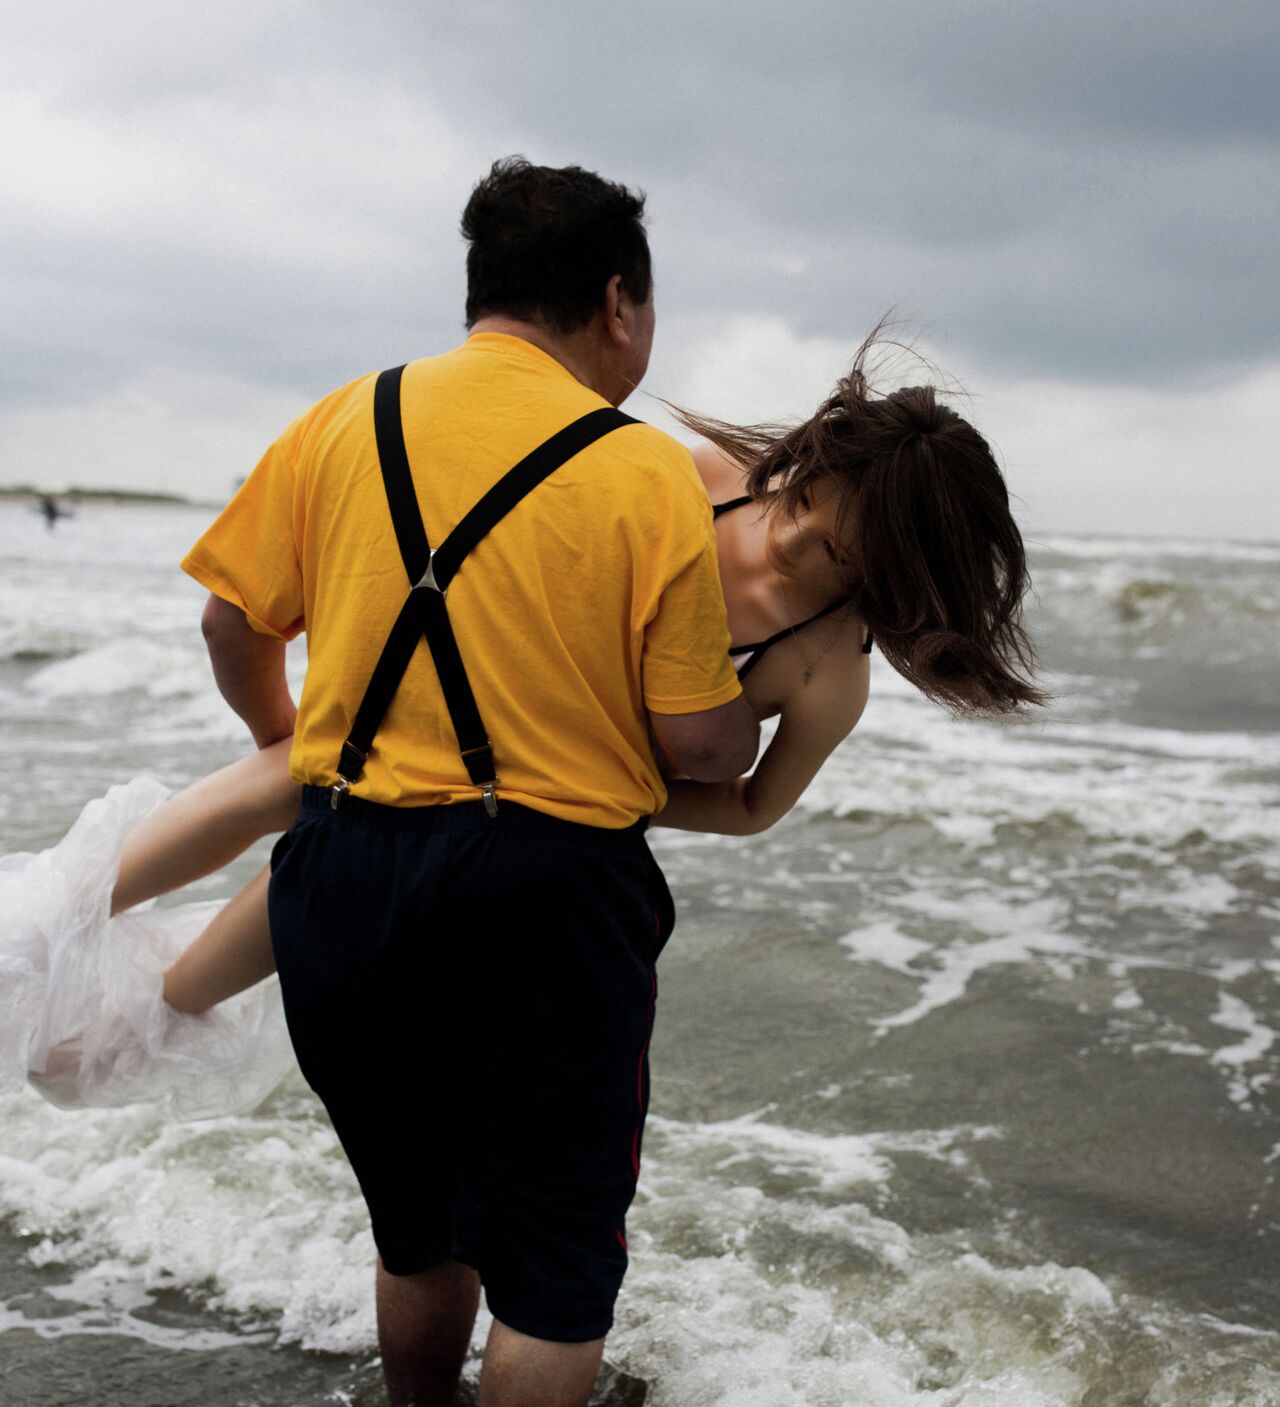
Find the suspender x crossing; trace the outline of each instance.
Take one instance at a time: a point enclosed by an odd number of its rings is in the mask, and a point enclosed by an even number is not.
[[[482,538],[534,488],[591,443],[634,420],[612,406],[593,410],[550,437],[499,479],[466,514],[438,548],[430,547],[418,503],[405,445],[401,409],[402,366],[380,373],[375,386],[374,414],[377,451],[394,531],[411,588],[378,659],[341,751],[330,799],[335,810],[360,776],[378,730],[422,637],[426,640],[470,783],[479,788],[489,816],[497,815],[497,782],[493,748],[468,679],[446,606],[447,590],[466,558]]]

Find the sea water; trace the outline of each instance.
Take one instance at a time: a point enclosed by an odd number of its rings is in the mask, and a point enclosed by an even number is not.
[[[1095,538],[1032,543],[1036,597],[1027,614],[1056,702],[1026,722],[960,723],[921,699],[876,654],[867,713],[789,818],[748,840],[654,832],[681,914],[661,965],[651,1114],[629,1234],[632,1263],[609,1344],[600,1402],[675,1407],[1249,1407],[1280,1404],[1280,895],[1280,546]],[[362,1201],[320,1106],[296,1073],[256,1112],[183,1125],[152,1109],[60,1112],[29,1091],[0,1102],[0,1397],[29,1404],[378,1404],[371,1240]],[[216,694],[198,630],[202,593],[175,565],[211,514],[196,508],[87,505],[51,531],[22,505],[0,507],[0,851],[52,844],[88,799],[143,771],[177,786],[243,753],[247,738]],[[262,849],[197,888],[201,896],[229,893],[262,862]]]

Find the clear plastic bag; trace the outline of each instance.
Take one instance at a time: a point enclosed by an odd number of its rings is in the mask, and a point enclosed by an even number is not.
[[[163,803],[169,792],[159,782],[143,777],[88,804],[64,839],[49,851],[0,857],[0,1092],[31,1084],[51,1103],[67,1108],[165,1101],[180,1119],[249,1111],[295,1067],[275,976],[198,1016],[177,1012],[163,1000],[163,972],[205,927],[222,903],[203,902],[160,908],[148,903],[111,919],[109,901],[128,830]]]

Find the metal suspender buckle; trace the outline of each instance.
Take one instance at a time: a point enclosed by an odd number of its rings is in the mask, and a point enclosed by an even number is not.
[[[497,815],[496,774],[491,743],[487,740],[478,746],[462,750],[461,755],[472,784],[480,788],[486,813],[491,819]]]
[[[434,559],[436,555],[436,549],[428,548],[429,557],[427,569],[421,578],[414,586],[413,590],[426,589],[436,591],[443,599],[447,594],[447,587],[440,587],[436,580],[434,566]]]
[[[337,769],[338,775],[331,789],[331,809],[337,810],[355,782],[359,779],[368,755],[367,751],[360,749],[349,736],[343,745]]]

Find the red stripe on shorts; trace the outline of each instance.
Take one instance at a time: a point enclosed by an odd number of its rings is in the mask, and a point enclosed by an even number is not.
[[[641,1050],[637,1064],[637,1104],[638,1114],[632,1142],[632,1163],[634,1176],[638,1180],[640,1168],[639,1150],[644,1118],[644,1066],[650,1042],[651,1035],[646,1040]],[[656,1006],[656,970],[651,975],[651,1001],[650,1032],[651,1034]]]

